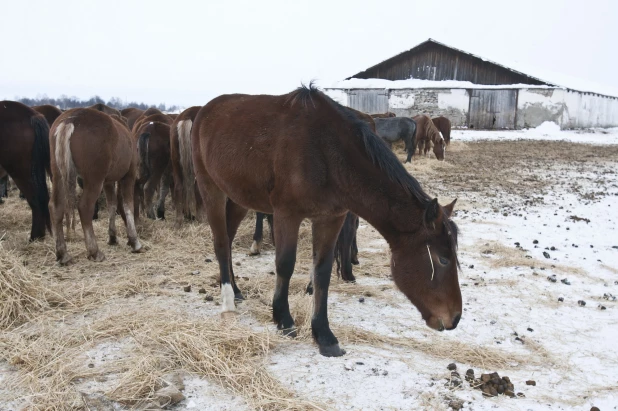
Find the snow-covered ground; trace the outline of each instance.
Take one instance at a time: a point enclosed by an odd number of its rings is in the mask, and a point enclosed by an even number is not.
[[[618,144],[618,128],[609,128],[605,129],[601,128],[582,130],[561,130],[557,124],[548,121],[533,129],[515,130],[452,130],[452,139],[458,141],[467,141],[490,140],[498,141],[513,140],[565,141],[566,142],[592,144],[599,145]]]

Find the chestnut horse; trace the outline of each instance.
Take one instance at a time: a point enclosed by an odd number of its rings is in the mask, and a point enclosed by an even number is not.
[[[103,261],[105,257],[98,247],[92,224],[93,208],[103,187],[105,191],[109,213],[109,245],[117,244],[115,222],[117,202],[121,203],[124,212],[129,243],[134,252],[142,252],[143,248],[138,240],[133,213],[133,192],[136,178],[138,153],[130,132],[125,124],[113,117],[89,108],[78,108],[67,111],[59,117],[50,130],[51,142],[51,164],[53,175],[52,206],[54,232],[56,239],[56,257],[62,266],[71,263],[71,258],[67,253],[62,221],[67,208],[73,208],[76,188],[76,179],[79,174],[83,180],[83,192],[79,202],[78,209],[89,259],[96,261]],[[117,191],[114,190],[117,181]]]
[[[30,241],[43,238],[45,235],[46,229],[51,232],[51,225],[48,205],[49,199],[46,177],[46,172],[50,172],[49,127],[44,116],[26,105],[12,101],[0,101],[0,166],[12,179],[26,199],[32,211],[32,223],[30,237]]]
[[[432,121],[430,117],[426,115],[418,115],[413,118],[417,125],[417,132],[416,139],[419,155],[424,151],[424,154],[428,157],[431,146],[433,143],[433,152],[438,160],[444,160],[445,156],[445,151],[446,145],[444,139]]]
[[[440,117],[433,118],[432,121],[436,127],[441,133],[447,146],[450,144],[451,124],[450,120],[443,116],[438,116]]]
[[[133,135],[136,143],[147,148],[140,152],[138,180],[136,191],[146,212],[147,217],[153,219],[158,218],[165,219],[165,199],[169,191],[172,180],[172,173],[170,157],[170,127],[172,123],[171,118],[163,114],[153,114],[135,122]],[[158,189],[159,197],[156,207],[156,217],[153,202],[154,194]],[[139,214],[139,202],[135,202],[135,214]]]
[[[176,211],[176,220],[175,227],[180,227],[185,217],[191,219],[194,215],[196,218],[201,208],[201,199],[195,183],[195,177],[193,169],[193,164],[191,144],[191,131],[194,119],[201,106],[194,106],[183,111],[174,121],[171,126],[170,135],[170,148],[174,187],[174,200]]]
[[[132,130],[135,122],[144,112],[145,111],[137,108],[129,107],[131,108],[126,108],[122,110],[121,111],[121,115],[125,117],[127,119],[127,123],[130,130]]]
[[[379,136],[352,111],[340,105],[311,85],[281,96],[257,95],[223,95],[212,100],[198,112],[192,132],[193,159],[197,182],[213,235],[214,249],[219,264],[223,314],[235,311],[234,297],[242,298],[232,271],[231,245],[238,228],[248,209],[273,214],[275,235],[277,280],[273,301],[273,318],[279,329],[293,337],[296,333],[288,302],[289,282],[294,269],[300,224],[306,217],[312,221],[313,253],[313,299],[312,333],[322,355],[339,356],[344,354],[329,326],[327,311],[327,299],[336,242],[348,210],[360,216],[379,231],[389,244],[392,252],[391,271],[395,283],[417,308],[428,326],[439,331],[457,327],[462,311],[462,301],[458,280],[457,227],[450,219],[455,202],[443,207],[425,193]]]
[[[46,104],[46,105],[33,106],[32,108],[43,115],[48,123],[49,126],[51,127],[54,122],[63,112],[55,106]]]

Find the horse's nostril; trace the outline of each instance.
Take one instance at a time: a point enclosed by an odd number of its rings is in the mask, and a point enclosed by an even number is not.
[[[461,314],[458,314],[454,319],[452,325],[452,329],[456,328],[461,318]]]

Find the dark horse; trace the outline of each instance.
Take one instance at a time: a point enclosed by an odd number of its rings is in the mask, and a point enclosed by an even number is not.
[[[133,195],[137,170],[138,153],[134,141],[126,124],[117,118],[89,108],[80,108],[67,111],[60,116],[50,130],[53,178],[53,190],[52,195],[54,232],[56,239],[56,256],[61,265],[70,264],[71,258],[67,253],[62,223],[65,214],[71,214],[75,201],[76,180],[78,175],[83,178],[83,192],[79,202],[78,208],[89,260],[102,261],[105,257],[98,247],[92,224],[92,218],[95,204],[102,189],[104,188],[109,212],[109,244],[113,245],[117,243],[115,222],[117,203],[120,203],[126,223],[129,243],[135,253],[144,251],[137,236],[133,211]]]
[[[136,190],[135,214],[139,214],[139,204],[137,197],[142,201],[147,217],[153,219],[157,218],[165,219],[165,198],[169,192],[172,181],[172,168],[170,158],[170,127],[173,121],[170,117],[164,114],[154,114],[137,120],[134,125],[133,135],[137,144],[147,149],[140,151],[138,182]],[[159,190],[159,198],[155,208],[153,204],[154,193]]]
[[[450,120],[443,116],[438,116],[440,117],[432,118],[432,122],[441,133],[447,146],[450,144],[451,124]]]
[[[407,154],[406,162],[411,162],[411,159],[414,154],[416,145],[416,122],[412,119],[405,117],[396,117],[392,118],[374,118],[376,133],[386,141],[391,146],[395,141],[403,140]]]
[[[32,211],[32,223],[30,241],[44,237],[46,229],[51,232],[51,223],[48,205],[49,197],[46,179],[46,172],[50,171],[49,127],[44,116],[32,109],[20,103],[11,101],[0,101],[0,166],[13,180],[19,189],[24,195]]]
[[[312,221],[314,302],[311,332],[323,356],[339,356],[344,354],[329,326],[327,311],[327,300],[336,241],[349,209],[377,229],[389,244],[392,252],[391,269],[394,282],[419,310],[427,325],[435,330],[454,329],[462,314],[462,300],[458,280],[457,227],[450,219],[455,202],[443,207],[426,194],[388,147],[371,129],[369,125],[311,85],[282,96],[224,95],[210,101],[197,115],[192,132],[193,159],[198,186],[212,231],[215,253],[219,264],[223,314],[235,311],[234,297],[243,298],[234,280],[231,250],[232,241],[248,209],[273,214],[275,235],[277,280],[273,301],[273,318],[279,329],[293,337],[296,333],[288,302],[289,281],[294,270],[300,224],[306,217]]]

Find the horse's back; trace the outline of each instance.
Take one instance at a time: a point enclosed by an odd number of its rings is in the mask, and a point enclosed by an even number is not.
[[[304,193],[326,187],[329,177],[324,157],[329,137],[333,137],[335,133],[329,134],[333,127],[337,127],[337,121],[330,117],[325,105],[330,104],[320,96],[291,94],[281,96],[253,95],[225,95],[212,100],[198,112],[192,132],[193,157],[196,174],[203,174],[212,181],[235,202],[245,207],[267,213],[272,213],[277,201],[284,199],[303,208],[311,208],[311,202],[318,199],[309,198],[303,203],[302,198]],[[340,121],[343,115],[339,114]]]

